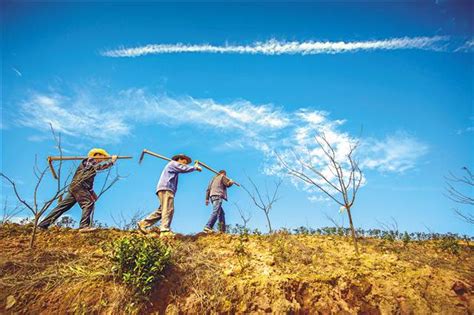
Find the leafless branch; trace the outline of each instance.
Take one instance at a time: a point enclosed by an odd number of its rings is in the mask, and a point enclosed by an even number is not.
[[[323,132],[315,136],[315,141],[323,153],[323,160],[315,164],[312,160],[311,155],[309,150],[307,150],[310,158],[306,161],[293,152],[296,161],[296,165],[290,165],[277,153],[275,153],[280,163],[287,171],[289,175],[293,176],[314,187],[339,205],[346,209],[348,216],[356,253],[358,253],[357,238],[354,226],[352,220],[351,209],[354,204],[357,195],[363,181],[363,174],[358,163],[354,157],[356,151],[359,146],[359,141],[350,143],[350,147],[344,159],[338,156],[334,147]],[[327,174],[332,174],[333,178]]]
[[[467,209],[463,211],[457,208],[454,209],[454,211],[461,219],[470,224],[474,224],[474,215],[472,212],[474,204],[474,196],[468,195],[467,191],[470,191],[472,194],[472,188],[474,185],[474,175],[468,167],[463,167],[462,170],[464,173],[460,175],[456,175],[449,171],[449,175],[445,177],[446,183],[446,189],[444,195],[453,201],[460,204],[467,206]]]
[[[474,224],[474,215],[468,213],[464,213],[458,209],[456,208],[452,210],[461,218],[467,222],[471,224]]]
[[[2,219],[0,223],[6,223],[8,222],[14,217],[23,211],[25,208],[20,205],[22,204],[17,203],[15,207],[9,207],[8,202],[8,198],[5,198],[5,199],[2,211]]]
[[[137,223],[143,218],[144,214],[144,212],[140,210],[136,210],[138,211],[133,212],[131,216],[127,217],[126,217],[122,211],[121,211],[116,218],[111,212],[110,216],[115,225],[120,229],[125,230],[130,230],[135,228]]]
[[[250,212],[246,212],[242,210],[240,206],[235,202],[232,204],[234,204],[238,211],[241,218],[243,222],[243,226],[246,227],[248,222],[249,222],[252,216]]]
[[[21,202],[27,208],[32,211],[34,211],[34,208],[31,206],[22,198],[17,189],[16,184],[11,178],[7,176],[3,173],[0,173],[1,178],[2,177],[9,182],[12,187],[17,198],[19,202]]]
[[[327,219],[331,222],[332,222],[335,227],[338,228],[343,228],[343,222],[341,225],[337,223],[337,221],[331,216],[326,213],[324,213],[324,214],[326,218]]]
[[[57,188],[50,199],[47,199],[40,207],[39,200],[39,191],[45,177],[48,167],[40,170],[37,157],[36,155],[33,167],[33,172],[36,178],[36,182],[32,194],[32,201],[28,202],[21,196],[14,181],[8,176],[0,172],[0,176],[4,178],[12,187],[18,201],[26,207],[33,215],[34,219],[33,224],[33,228],[31,236],[30,245],[31,249],[34,245],[35,238],[36,236],[37,226],[41,217],[49,208],[52,204],[68,187],[65,183],[62,187],[59,175],[61,173],[62,163],[59,164],[58,170]],[[54,140],[61,155],[62,155],[62,151],[60,139],[60,136],[55,133],[51,123],[50,125]]]
[[[248,189],[246,186],[242,185],[241,186],[247,193],[253,202],[256,207],[264,212],[266,218],[270,234],[272,231],[271,222],[269,216],[270,212],[273,207],[274,203],[279,200],[278,191],[283,181],[280,179],[274,183],[275,185],[272,194],[266,188],[265,197],[263,196],[258,187],[252,179],[248,175],[247,177],[252,186],[252,190]]]
[[[105,193],[120,180],[126,177],[126,176],[120,176],[117,166],[115,170],[117,172],[116,173],[114,177],[112,179],[110,176],[112,169],[113,168],[109,168],[107,171],[107,174],[100,191],[99,190],[98,197],[100,197]]]

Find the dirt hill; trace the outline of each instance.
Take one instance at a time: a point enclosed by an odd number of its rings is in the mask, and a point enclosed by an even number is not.
[[[0,313],[48,314],[67,313],[195,313],[212,312],[243,313],[286,312],[331,314],[472,314],[474,310],[473,288],[474,284],[474,248],[465,242],[460,241],[461,249],[458,255],[445,251],[434,241],[401,243],[367,238],[360,240],[362,252],[358,258],[355,254],[350,239],[336,236],[293,235],[285,233],[270,235],[204,235],[180,236],[165,243],[172,248],[172,262],[165,270],[164,275],[149,296],[149,300],[139,299],[114,274],[108,251],[111,241],[137,233],[114,230],[102,230],[88,234],[81,234],[74,230],[56,228],[40,233],[34,251],[28,248],[30,226],[4,225],[0,230]]]

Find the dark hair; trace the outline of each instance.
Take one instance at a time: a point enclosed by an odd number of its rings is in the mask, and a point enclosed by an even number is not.
[[[219,174],[226,174],[226,171],[225,170],[221,170],[220,169]]]

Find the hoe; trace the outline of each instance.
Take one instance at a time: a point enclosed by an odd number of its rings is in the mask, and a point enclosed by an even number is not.
[[[147,154],[167,161],[171,161],[171,159],[162,155],[155,153],[146,149],[144,149],[141,154],[139,161],[140,165],[146,153]],[[203,167],[216,174],[220,174],[217,171],[206,164],[202,162],[198,161],[197,162],[198,164]],[[236,182],[234,182],[234,184],[240,187],[240,186],[241,185]]]
[[[56,172],[53,166],[53,161],[60,161],[79,160],[83,160],[88,158],[84,156],[49,156],[47,159],[52,174],[55,179],[58,179]],[[118,156],[117,159],[132,159],[132,157],[130,156]],[[111,156],[109,157],[97,157],[93,159],[100,159],[105,160],[113,158]]]

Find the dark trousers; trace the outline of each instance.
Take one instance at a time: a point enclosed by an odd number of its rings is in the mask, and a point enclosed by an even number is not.
[[[207,228],[212,229],[218,218],[219,222],[219,228],[221,232],[225,232],[226,227],[225,222],[225,214],[223,209],[222,206],[223,199],[221,197],[217,196],[211,196],[211,199],[213,207],[213,211],[209,220],[207,224],[206,225]]]
[[[91,215],[94,209],[94,200],[92,194],[86,190],[82,189],[80,190],[70,191],[64,199],[58,203],[56,207],[49,213],[47,217],[40,222],[38,226],[42,228],[48,228],[52,224],[64,213],[73,207],[78,202],[82,210],[82,215],[80,223],[80,228],[89,227],[91,224]]]

